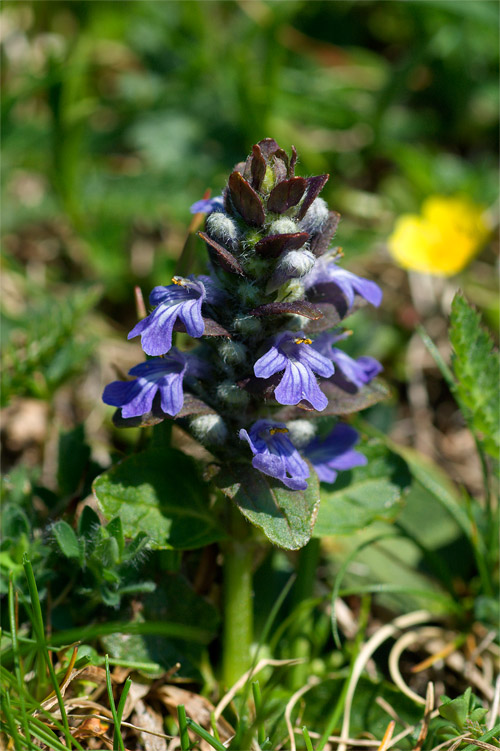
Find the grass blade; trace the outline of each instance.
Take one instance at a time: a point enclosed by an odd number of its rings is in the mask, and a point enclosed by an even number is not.
[[[181,747],[181,751],[189,751],[190,747],[190,742],[187,722],[185,710],[185,706],[181,704],[177,706],[177,710],[179,727],[180,741]]]
[[[49,672],[55,694],[56,694],[63,724],[66,743],[67,747],[71,748],[73,744],[81,750],[81,746],[72,737],[70,731],[67,717],[63,700],[53,665],[47,647],[40,601],[31,562],[28,556],[24,553],[23,560],[23,565],[27,579],[32,608],[32,623],[39,647],[41,651]]]
[[[113,747],[119,751],[125,751],[124,745],[120,729],[120,724],[114,699],[109,664],[108,655],[105,656],[106,683],[109,702],[114,724],[114,738]]]

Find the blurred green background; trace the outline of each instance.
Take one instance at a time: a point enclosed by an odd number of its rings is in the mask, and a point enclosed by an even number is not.
[[[60,386],[92,361],[103,363],[93,385],[83,382],[77,402],[68,399],[66,423],[70,425],[95,410],[112,360],[134,364],[141,352],[123,336],[136,320],[132,288],[139,283],[146,296],[153,285],[168,283],[185,238],[190,206],[210,187],[214,196],[222,189],[227,174],[257,140],[271,135],[287,150],[294,143],[300,155],[299,174],[331,173],[324,198],[344,216],[336,239],[344,247],[346,267],[380,280],[386,296],[376,325],[372,313],[352,346],[356,354],[371,342],[371,353],[384,359],[388,376],[403,379],[399,362],[416,320],[404,272],[393,265],[384,246],[399,213],[417,210],[428,194],[464,194],[485,207],[493,206],[497,194],[498,82],[498,4],[487,0],[404,2],[284,0],[117,2],[4,1],[1,12],[3,172],[3,334],[5,363],[4,404],[17,394],[50,400]],[[490,245],[458,281],[496,327],[498,308],[493,251]],[[494,208],[490,210],[493,226],[497,221]]]

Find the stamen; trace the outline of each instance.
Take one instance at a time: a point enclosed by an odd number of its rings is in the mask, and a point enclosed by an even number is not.
[[[182,277],[178,276],[174,276],[173,278],[172,276],[172,283],[179,286],[186,286],[186,280]]]
[[[312,340],[308,338],[298,338],[294,340],[296,344],[311,344],[312,342]]]
[[[274,428],[270,428],[269,431],[271,435],[275,435],[276,433],[280,433],[285,434],[289,432],[287,428],[280,428],[276,427]]]

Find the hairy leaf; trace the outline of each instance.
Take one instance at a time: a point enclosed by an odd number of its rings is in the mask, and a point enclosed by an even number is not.
[[[310,539],[315,521],[319,503],[319,485],[317,477],[313,469],[308,480],[308,488],[304,491],[293,491],[288,489],[278,480],[263,474],[247,463],[237,463],[224,467],[214,480],[223,493],[234,501],[242,513],[251,523],[260,528],[271,542],[282,548],[293,550],[303,547]]]
[[[493,343],[488,333],[480,325],[480,314],[469,305],[462,294],[458,293],[453,300],[451,315],[450,341],[453,348],[452,365],[457,380],[455,391],[459,401],[466,411],[465,416],[473,430],[478,432],[483,441],[485,450],[493,456],[498,457],[500,447],[499,378],[500,373],[498,352],[494,351]]]
[[[224,534],[218,526],[212,513],[208,510],[205,484],[198,480],[194,461],[177,450],[151,449],[146,452],[129,457],[98,477],[93,484],[94,493],[104,514],[109,518],[120,516],[125,537],[134,537],[141,531],[147,533],[152,547],[159,549],[165,548],[190,549],[201,547],[223,538]]]

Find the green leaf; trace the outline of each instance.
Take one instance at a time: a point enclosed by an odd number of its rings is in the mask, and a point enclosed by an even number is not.
[[[67,496],[76,492],[82,479],[90,458],[90,449],[86,444],[83,424],[80,424],[70,431],[65,433],[61,433],[59,440],[58,476],[58,486],[63,496]]]
[[[405,461],[385,447],[382,443],[376,440],[371,440],[358,447],[368,460],[367,465],[354,468],[351,472],[341,472],[333,486],[323,484],[321,491],[321,504],[314,532],[317,537],[332,535],[347,534],[360,530],[376,520],[393,520],[402,508],[404,494],[409,489],[411,478]]]
[[[98,477],[93,484],[93,491],[104,514],[108,517],[120,516],[124,535],[133,538],[141,531],[148,535],[151,547],[159,549],[164,548],[192,549],[204,546],[223,538],[224,534],[208,509],[206,486],[197,480],[196,468],[192,459],[176,450],[152,449],[144,453],[131,456]]]
[[[78,540],[74,531],[67,522],[60,520],[53,525],[52,530],[51,530],[62,553],[68,558],[72,558],[79,559],[80,555]]]
[[[95,511],[90,506],[85,505],[78,521],[78,535],[90,538],[100,526],[100,522],[99,517]]]
[[[123,555],[125,545],[125,541],[123,531],[123,527],[121,519],[118,515],[112,519],[108,524],[106,528],[108,533],[113,537],[114,537],[118,545],[120,559]]]
[[[214,605],[196,593],[185,577],[179,574],[163,574],[155,591],[141,598],[143,608],[137,620],[144,620],[148,623],[156,622],[176,624],[186,629],[186,638],[150,633],[112,633],[100,638],[104,647],[113,657],[141,662],[155,662],[164,669],[170,668],[177,662],[182,662],[182,676],[200,677],[197,667],[202,658],[204,645],[216,636],[220,618]],[[203,623],[204,638],[196,640],[192,638],[190,629]]]
[[[455,392],[460,403],[466,410],[465,416],[473,430],[480,433],[486,452],[497,458],[500,447],[500,414],[499,410],[500,398],[499,386],[500,364],[498,353],[493,348],[493,342],[488,333],[480,325],[480,314],[472,308],[461,294],[457,293],[452,303],[450,335],[450,341],[453,348],[452,364],[457,381]]]
[[[253,524],[261,529],[271,542],[283,548],[293,550],[303,547],[311,537],[319,503],[319,485],[317,477],[313,469],[308,480],[308,486],[305,491],[289,490],[278,480],[263,474],[248,464],[237,463],[224,467],[215,479],[216,484],[223,493],[234,501],[244,516]]]

